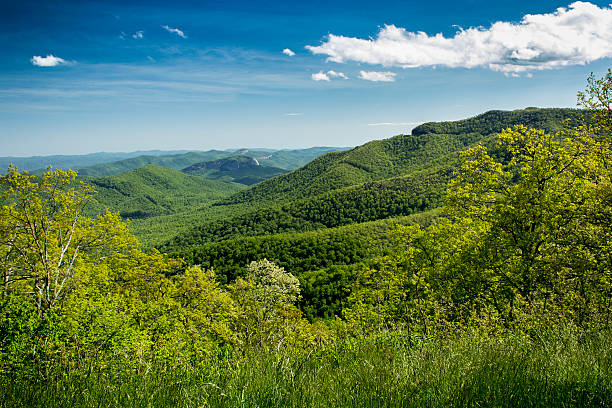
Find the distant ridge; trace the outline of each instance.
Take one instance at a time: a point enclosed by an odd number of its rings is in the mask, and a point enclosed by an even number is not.
[[[0,168],[6,170],[10,164],[16,165],[21,170],[33,171],[45,169],[49,165],[55,168],[72,169],[76,169],[101,163],[106,163],[144,155],[153,156],[159,156],[173,154],[179,154],[187,152],[189,150],[175,150],[171,151],[153,150],[147,151],[121,152],[101,152],[79,155],[56,155],[42,156],[20,157],[0,157]]]
[[[103,163],[79,169],[79,175],[84,176],[93,176],[97,177],[115,175],[141,167],[145,165],[152,164],[177,170],[181,170],[197,163],[222,159],[236,155],[237,151],[208,150],[210,151],[192,151],[187,153],[155,156],[151,155],[144,155],[108,163]],[[259,160],[260,164],[285,170],[292,170],[300,167],[317,157],[325,153],[345,149],[334,147],[313,147],[315,148],[291,150],[265,151],[258,149],[239,149],[251,151],[249,155]]]

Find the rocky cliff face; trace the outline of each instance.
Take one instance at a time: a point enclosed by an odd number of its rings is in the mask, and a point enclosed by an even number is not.
[[[209,170],[230,171],[242,168],[255,167],[260,165],[257,159],[245,156],[235,156],[227,158],[212,161],[197,163],[184,169],[183,171],[188,172],[199,170]]]

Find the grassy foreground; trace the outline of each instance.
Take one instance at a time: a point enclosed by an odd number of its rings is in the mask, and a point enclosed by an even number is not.
[[[529,338],[512,336],[484,339],[467,335],[455,340],[435,340],[411,339],[397,335],[380,337],[355,344],[344,343],[329,350],[300,355],[264,352],[251,353],[215,364],[205,373],[153,369],[113,375],[76,373],[57,375],[42,382],[32,383],[4,377],[0,381],[0,407],[7,407],[218,407],[466,407],[532,407],[571,406],[604,407],[612,403],[612,336],[609,332],[586,335],[579,335],[570,331],[556,331]]]

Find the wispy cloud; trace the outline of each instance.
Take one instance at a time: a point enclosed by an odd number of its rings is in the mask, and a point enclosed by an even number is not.
[[[177,28],[172,28],[167,25],[165,25],[161,27],[163,28],[170,33],[173,33],[177,35],[182,38],[187,38],[183,31]]]
[[[30,61],[33,65],[43,67],[52,67],[63,64],[67,64],[67,61],[59,57],[56,57],[52,55],[48,55],[45,57],[37,56],[33,56]]]
[[[136,32],[131,36],[135,39],[142,39],[144,35],[144,31],[140,30]]]
[[[319,73],[315,73],[311,75],[312,79],[315,81],[330,81],[330,80],[329,76],[325,73],[321,71]]]
[[[288,48],[286,48],[282,50],[282,53],[286,55],[290,56],[290,57],[295,55],[295,51],[294,53],[291,49]]]
[[[365,71],[361,70],[360,73],[359,78],[370,81],[377,82],[391,82],[395,81],[396,74],[392,72]]]
[[[412,126],[420,124],[422,122],[380,122],[378,123],[369,123],[366,125],[371,126]]]
[[[284,116],[291,116],[289,117],[300,116],[304,114],[300,112],[299,112],[295,113],[285,113]]]
[[[62,99],[62,109],[75,110],[99,109],[114,101],[119,104],[130,104],[147,105],[169,103],[177,104],[186,103],[211,103],[235,101],[239,97],[246,95],[284,95],[286,86],[296,89],[309,89],[312,85],[311,79],[293,70],[282,73],[259,72],[246,65],[222,65],[224,69],[203,69],[202,63],[183,58],[174,60],[172,64],[167,64],[162,61],[153,63],[146,59],[137,64],[100,63],[96,64],[83,63],[75,66],[73,73],[56,78],[52,81],[38,75],[33,77],[29,74],[0,77],[0,108],[17,111],[26,103],[46,104],[52,108]],[[65,65],[73,65],[73,61],[66,59]]]
[[[394,25],[387,25],[381,28],[376,38],[364,39],[331,34],[320,46],[306,46],[313,54],[327,55],[329,61],[341,63],[350,61],[387,66],[410,68],[441,65],[453,68],[460,67],[468,68],[483,67],[506,73],[518,73],[533,70],[551,69],[571,65],[580,65],[604,58],[612,57],[612,8],[600,7],[588,2],[577,1],[564,8],[560,8],[549,14],[526,14],[519,23],[499,21],[486,28],[482,27],[460,28],[454,37],[445,37],[440,33],[431,36],[421,31],[413,32]]]

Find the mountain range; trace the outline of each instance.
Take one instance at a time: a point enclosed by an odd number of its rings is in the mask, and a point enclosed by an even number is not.
[[[566,121],[589,121],[584,110],[527,108],[515,111],[492,111],[460,121],[424,123],[410,133],[374,141],[349,149],[323,147],[298,150],[274,151],[255,149],[139,155],[112,162],[99,163],[79,169],[79,177],[96,189],[96,203],[88,209],[90,215],[109,209],[130,220],[130,227],[145,246],[185,259],[186,263],[214,267],[218,277],[225,282],[233,280],[250,261],[267,258],[292,271],[304,285],[302,308],[308,316],[331,316],[338,313],[345,289],[355,278],[357,267],[391,251],[396,244],[392,231],[399,225],[425,225],[434,222],[444,201],[445,191],[458,166],[460,152],[477,144],[484,144],[493,156],[499,155],[495,143],[496,134],[508,128],[521,124],[551,132],[561,129]]]

